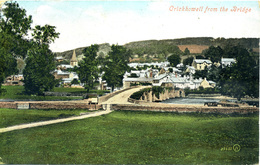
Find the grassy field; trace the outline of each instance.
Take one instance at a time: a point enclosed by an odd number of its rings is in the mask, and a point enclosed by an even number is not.
[[[3,86],[2,88],[6,89],[6,93],[4,95],[0,95],[0,99],[5,99],[24,100],[34,100],[38,101],[49,100],[74,100],[83,99],[83,97],[79,97],[71,96],[68,97],[64,96],[65,97],[57,96],[35,96],[25,95],[23,94],[24,88],[23,86]],[[54,92],[68,92],[75,93],[86,92],[86,90],[85,89],[73,88],[69,88],[55,87],[54,90]],[[90,90],[90,93],[96,93],[99,95],[101,95],[105,93],[110,91],[92,90]]]
[[[250,164],[258,162],[258,123],[259,119],[258,114],[251,114],[250,116],[240,115],[235,115],[231,116],[227,115],[201,114],[195,113],[183,114],[173,113],[117,111],[104,116],[46,126],[35,128],[27,129],[0,134],[0,156],[4,163],[13,164],[114,164]],[[233,150],[232,147],[236,144],[240,146],[240,150]]]
[[[75,93],[79,93],[86,92],[86,91],[85,89],[75,88],[69,88],[55,87],[54,90],[54,92],[66,92]],[[104,93],[108,93],[111,91],[107,90],[90,90],[89,93],[97,93],[99,95],[103,95]]]
[[[89,110],[26,110],[6,109],[0,109],[0,128],[16,125],[21,124],[34,122],[41,121],[45,121],[59,118],[63,118],[71,116],[78,115],[82,112],[86,112]]]

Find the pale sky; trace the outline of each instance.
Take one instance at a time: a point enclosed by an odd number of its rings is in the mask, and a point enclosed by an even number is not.
[[[190,1],[171,1],[167,0],[139,1],[121,1],[123,0],[112,1],[108,0],[104,1],[87,1],[83,0],[79,1],[59,0],[54,1],[48,0],[19,0],[20,7],[26,9],[28,15],[32,15],[34,25],[42,25],[49,24],[57,27],[56,31],[60,33],[60,37],[51,46],[52,51],[57,52],[69,50],[94,44],[108,43],[113,44],[123,44],[134,41],[155,39],[155,40],[191,37],[219,37],[232,38],[251,37],[260,38],[260,5],[258,1],[202,1],[198,0]],[[197,11],[176,11],[181,7],[188,8],[198,8],[203,10]],[[235,6],[238,8],[252,10],[246,13],[238,11],[234,12],[230,10]],[[217,11],[210,11],[206,8],[217,8]],[[228,9],[226,12],[220,11],[221,7]]]

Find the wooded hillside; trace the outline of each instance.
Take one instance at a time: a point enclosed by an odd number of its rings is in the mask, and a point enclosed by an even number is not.
[[[150,56],[154,58],[164,58],[169,55],[173,53],[182,52],[187,48],[188,48],[191,54],[201,54],[203,50],[208,49],[208,47],[212,45],[215,46],[219,46],[223,48],[226,45],[240,45],[248,49],[251,49],[256,52],[259,52],[259,38],[231,38],[227,39],[223,38],[217,38],[215,39],[211,37],[197,37],[195,38],[184,38],[178,39],[156,40],[151,40],[131,42],[124,45],[127,49],[131,50],[133,56],[137,55],[140,57],[148,57]],[[111,49],[109,43],[99,44],[99,50],[98,55],[106,55]],[[74,50],[69,50],[64,52],[57,52],[56,55],[65,57],[66,59],[70,59]],[[77,56],[82,56],[82,50],[86,47],[83,47],[75,49]]]

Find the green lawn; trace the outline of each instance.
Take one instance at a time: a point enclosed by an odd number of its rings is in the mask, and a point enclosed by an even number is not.
[[[24,87],[22,86],[4,86],[1,88],[6,89],[6,93],[4,95],[0,95],[0,99],[5,99],[24,100],[34,100],[38,101],[47,100],[74,100],[83,99],[83,97],[79,97],[71,96],[67,97],[55,96],[35,96],[25,95],[21,93],[24,91]],[[69,88],[55,87],[53,91],[56,92],[69,92],[73,93],[86,92],[86,90],[85,89],[73,88]],[[96,93],[99,95],[101,95],[105,93],[110,91],[94,90],[90,90],[90,93]]]
[[[114,164],[250,164],[258,162],[258,154],[259,150],[258,145],[258,114],[244,115],[221,115],[192,113],[186,114],[151,112],[130,112],[118,111],[109,114],[93,118],[28,129],[4,133],[0,134],[0,156],[4,163],[13,164]],[[237,152],[233,151],[231,147],[236,144],[240,145],[241,149]]]
[[[15,125],[28,123],[40,121],[45,121],[54,119],[63,118],[71,116],[80,115],[81,112],[88,112],[88,110],[26,110],[6,109],[0,109],[0,128],[2,128]]]
[[[54,92],[64,92],[77,93],[86,92],[86,93],[88,92],[84,89],[80,88],[69,88],[55,87],[54,90]],[[111,91],[107,90],[90,90],[88,93],[97,93],[99,95],[103,95],[104,93],[108,93]]]

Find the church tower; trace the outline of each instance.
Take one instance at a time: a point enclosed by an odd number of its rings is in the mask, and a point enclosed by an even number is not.
[[[72,57],[70,61],[70,65],[74,67],[74,66],[78,66],[78,62],[76,56],[75,50],[74,49]]]

